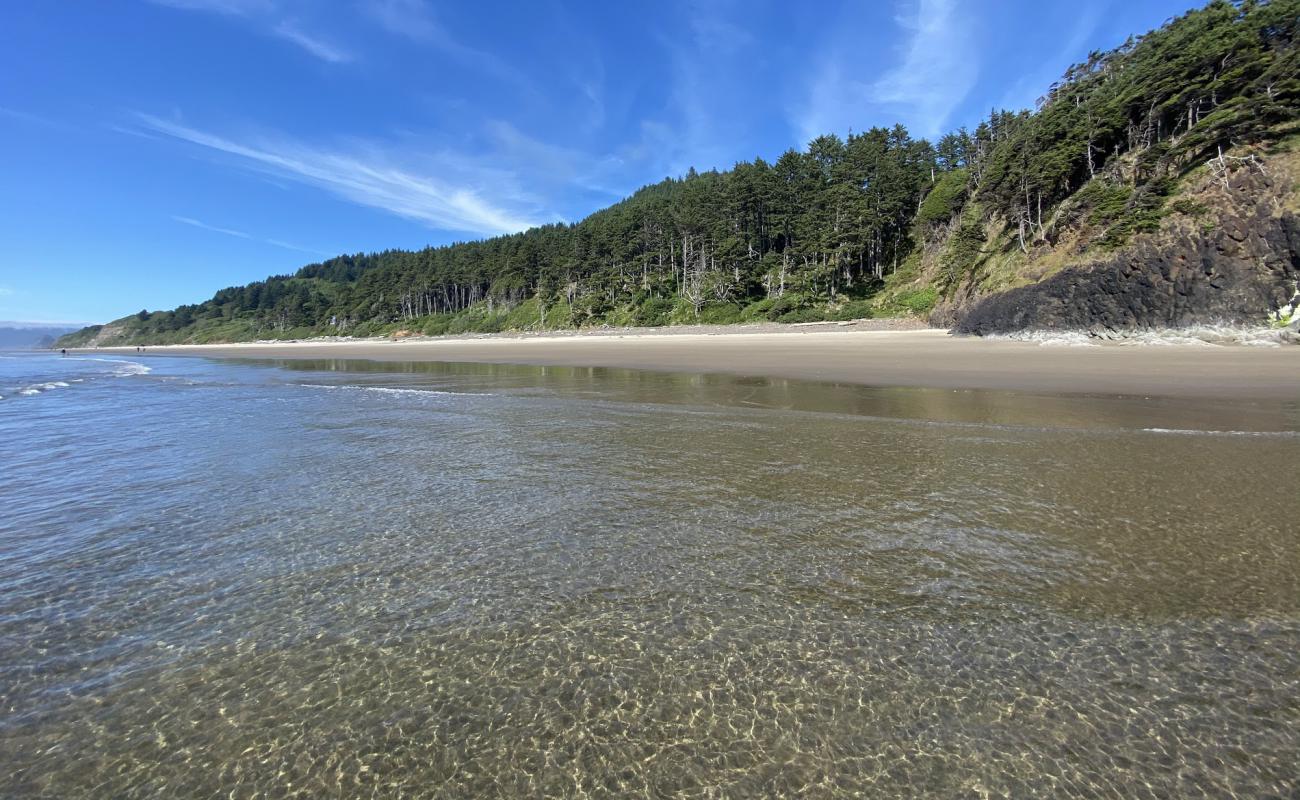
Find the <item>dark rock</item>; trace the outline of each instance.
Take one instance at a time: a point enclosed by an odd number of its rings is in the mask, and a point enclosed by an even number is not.
[[[1141,328],[1183,327],[1195,324],[1230,323],[1262,323],[1268,312],[1286,305],[1300,279],[1300,217],[1292,213],[1273,215],[1260,205],[1245,213],[1224,215],[1217,229],[1208,233],[1192,225],[1148,238],[1107,261],[1064,270],[1038,283],[1002,292],[977,301],[964,312],[949,310],[949,315],[956,318],[954,332],[981,335],[1033,329],[1111,331]]]

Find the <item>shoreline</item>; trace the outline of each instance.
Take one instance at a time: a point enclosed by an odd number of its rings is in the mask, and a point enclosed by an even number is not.
[[[955,336],[942,329],[859,329],[831,323],[784,331],[670,332],[643,333],[617,329],[592,335],[572,334],[477,335],[473,338],[412,338],[392,340],[322,340],[204,345],[151,346],[139,354],[134,347],[74,348],[70,352],[247,359],[354,359],[376,361],[434,361],[632,369],[663,372],[713,373],[855,384],[864,386],[1131,396],[1158,396],[1243,401],[1300,401],[1300,347],[1130,346],[1111,344],[1087,347],[1051,347],[1036,342]]]

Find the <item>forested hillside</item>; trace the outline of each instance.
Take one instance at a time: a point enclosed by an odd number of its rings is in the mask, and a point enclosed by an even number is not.
[[[1300,0],[1212,3],[1071,68],[1031,112],[997,111],[973,130],[959,129],[933,142],[914,138],[901,127],[818,137],[802,150],[664,181],[574,224],[545,226],[510,236],[421,250],[343,256],[246,286],[224,289],[202,304],[139,314],[63,338],[60,344],[198,342],[333,335],[369,335],[402,329],[426,333],[757,320],[800,321],[930,313],[953,323],[983,297],[1042,280],[1069,266],[1106,261],[1179,220],[1192,220],[1206,237],[1219,222],[1203,189],[1244,171],[1269,176],[1253,190],[1275,193],[1282,214],[1294,189],[1284,176],[1269,174],[1268,162],[1290,152],[1300,116]],[[1300,267],[1294,258],[1276,277],[1288,281]]]

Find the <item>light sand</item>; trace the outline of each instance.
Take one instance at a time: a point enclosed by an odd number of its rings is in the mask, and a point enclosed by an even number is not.
[[[941,330],[863,331],[818,328],[785,332],[734,332],[706,334],[520,336],[444,339],[325,341],[189,346],[148,347],[146,354],[269,359],[348,359],[500,363],[627,368],[660,371],[712,372],[873,385],[1059,393],[1286,400],[1300,401],[1300,347],[1167,346],[1107,345],[1087,347],[1045,346],[1031,342],[955,337]],[[135,353],[135,348],[103,348],[97,352]]]

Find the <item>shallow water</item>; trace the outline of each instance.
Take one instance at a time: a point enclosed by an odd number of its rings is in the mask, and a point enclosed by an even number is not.
[[[602,796],[1291,796],[1300,784],[1299,406],[884,389],[611,370],[353,362],[240,363],[151,357],[110,361],[23,355],[0,360],[0,773],[8,795],[41,797]]]

